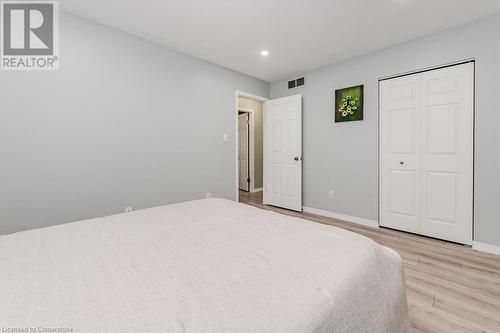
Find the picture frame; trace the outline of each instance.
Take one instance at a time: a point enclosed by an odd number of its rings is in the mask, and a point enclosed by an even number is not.
[[[364,85],[359,85],[335,90],[335,110],[334,108],[335,116],[335,123],[337,123],[363,120],[364,116],[363,112],[364,106]]]

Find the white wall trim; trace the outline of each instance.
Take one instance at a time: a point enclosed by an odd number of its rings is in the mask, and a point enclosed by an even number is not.
[[[473,245],[472,246],[473,250],[490,253],[493,254],[500,255],[500,246],[496,245],[493,245],[479,242],[473,241]]]
[[[307,207],[303,207],[304,212],[322,216],[336,219],[353,223],[374,228],[379,228],[379,225],[377,221],[358,217],[351,216],[333,212]],[[474,241],[473,241],[472,245],[472,249],[477,251],[494,254],[496,255],[500,255],[500,246]]]
[[[265,102],[266,101],[270,99],[263,97],[255,95],[240,91],[236,91],[236,96],[238,97],[242,97],[250,99],[257,101]]]
[[[308,207],[303,207],[303,211],[309,213],[313,214],[332,218],[349,222],[357,224],[374,228],[379,228],[378,221],[357,217],[331,212]]]

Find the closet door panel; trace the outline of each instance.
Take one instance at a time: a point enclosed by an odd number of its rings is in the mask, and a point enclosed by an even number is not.
[[[473,174],[473,95],[474,83],[473,64],[470,63],[422,73],[421,124],[421,181],[421,233],[430,236],[466,244],[472,244]]]
[[[380,225],[391,228],[412,232],[419,232],[420,211],[419,200],[420,175],[419,168],[419,129],[420,87],[420,74],[380,82],[380,199]]]

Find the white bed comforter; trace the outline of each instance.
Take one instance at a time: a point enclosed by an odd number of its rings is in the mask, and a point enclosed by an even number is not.
[[[362,236],[337,228],[279,214],[226,200],[211,199],[182,203],[7,235],[0,236],[0,327],[5,328],[69,328],[76,332],[333,332],[375,333],[408,332],[408,323],[405,285],[401,259],[396,253]]]

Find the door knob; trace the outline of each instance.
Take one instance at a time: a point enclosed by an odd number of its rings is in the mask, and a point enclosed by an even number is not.
[[[404,165],[404,161],[400,161],[400,165]]]
[[[302,160],[302,157],[294,157],[294,160],[297,161]]]

